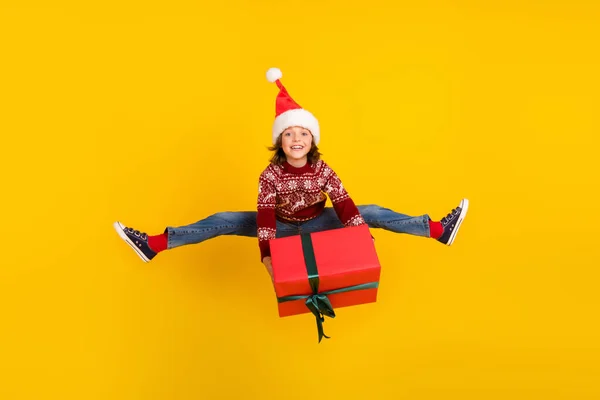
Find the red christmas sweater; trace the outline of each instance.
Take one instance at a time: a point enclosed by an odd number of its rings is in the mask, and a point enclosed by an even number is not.
[[[270,164],[261,174],[259,180],[259,189],[257,205],[257,218],[258,236],[261,259],[270,255],[269,240],[276,238],[276,220],[298,222],[310,220],[319,216],[325,206],[328,195],[341,222],[346,226],[357,226],[365,223],[359,211],[347,192],[337,175],[324,161],[320,160],[314,164],[308,163],[299,168],[291,166],[287,161],[282,165]]]

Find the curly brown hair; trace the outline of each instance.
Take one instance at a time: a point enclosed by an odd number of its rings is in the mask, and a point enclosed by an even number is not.
[[[282,148],[282,134],[277,139],[275,145],[268,148],[271,151],[275,151],[270,161],[273,164],[278,165],[282,165],[286,160],[286,156]],[[307,155],[307,159],[308,163],[313,164],[319,161],[321,154],[319,150],[317,145],[312,142],[310,150]]]

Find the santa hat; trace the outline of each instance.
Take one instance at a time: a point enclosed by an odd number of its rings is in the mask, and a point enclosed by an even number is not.
[[[309,130],[313,137],[313,141],[316,146],[319,142],[320,136],[320,132],[318,120],[308,111],[304,109],[294,101],[280,81],[283,73],[277,68],[270,68],[266,74],[268,82],[276,83],[280,90],[276,100],[276,115],[272,130],[272,140],[274,145],[280,134],[286,129],[293,126],[300,126]]]

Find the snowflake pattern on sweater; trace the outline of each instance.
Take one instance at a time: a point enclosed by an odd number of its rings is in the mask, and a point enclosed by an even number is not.
[[[314,164],[307,163],[304,167],[298,168],[292,166],[286,162],[282,165],[270,164],[261,174],[259,180],[257,207],[257,217],[258,237],[261,259],[270,255],[269,246],[269,240],[276,238],[276,220],[299,222],[310,220],[318,216],[324,208],[328,195],[340,220],[344,226],[356,226],[364,224],[365,222],[338,176],[322,159]]]

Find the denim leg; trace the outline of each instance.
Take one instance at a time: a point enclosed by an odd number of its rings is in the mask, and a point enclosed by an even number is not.
[[[167,227],[164,231],[168,233],[168,249],[176,248],[180,246],[199,243],[209,239],[224,235],[231,235],[257,238],[257,211],[249,211],[231,212],[227,211],[213,214],[192,224],[178,227]],[[298,228],[292,225],[277,221],[277,237],[282,237],[292,235],[298,233]]]
[[[323,211],[318,217],[300,224],[300,233],[310,233],[333,229],[342,228],[344,226],[338,217],[335,211],[332,207],[326,207]]]
[[[403,233],[425,237],[430,237],[429,216],[426,214],[419,216],[412,216],[401,214],[389,209],[376,205],[362,205],[357,207],[366,223],[372,228],[379,228],[397,233]]]
[[[429,218],[427,214],[415,217],[398,213],[392,210],[375,205],[363,205],[357,207],[363,218],[370,228],[379,228],[398,233],[404,233],[419,236],[430,237]],[[332,207],[326,207],[320,216],[314,219],[303,223],[300,228],[303,233],[309,233],[332,229],[342,228],[343,226],[335,211]]]

